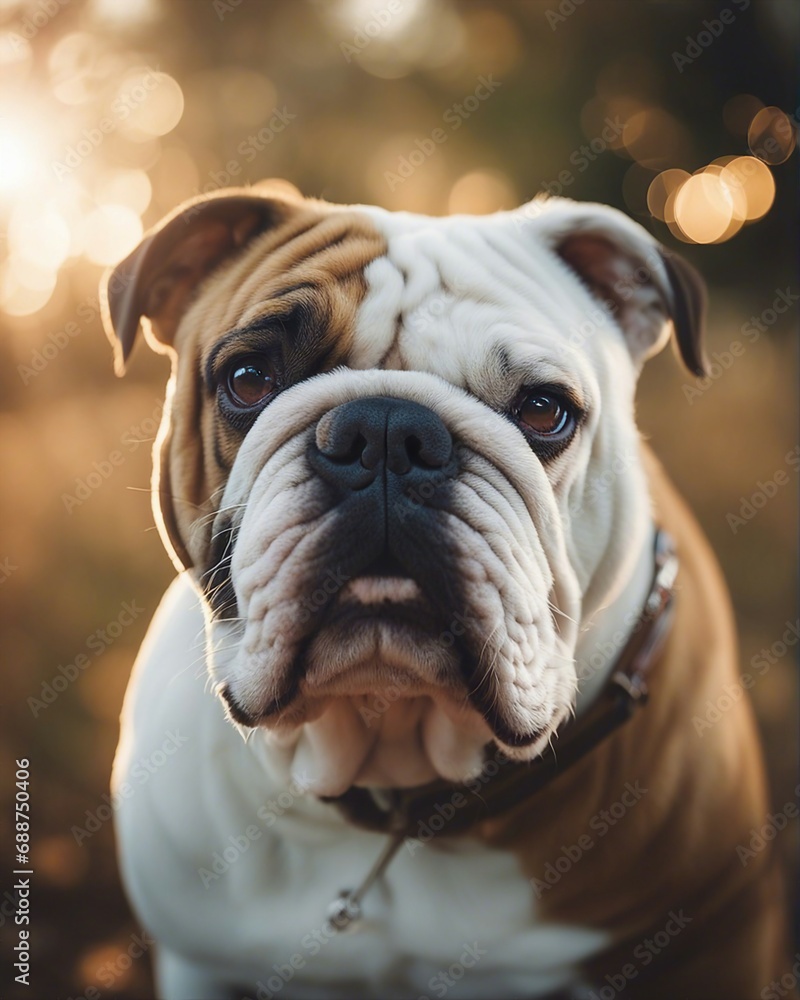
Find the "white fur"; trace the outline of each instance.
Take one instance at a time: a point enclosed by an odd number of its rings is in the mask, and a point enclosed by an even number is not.
[[[123,710],[123,739],[115,762],[113,788],[119,799],[116,818],[124,881],[139,918],[159,942],[166,971],[161,994],[171,1000],[219,999],[224,984],[240,985],[244,996],[255,997],[257,981],[267,982],[276,965],[287,965],[297,953],[306,961],[281,997],[430,997],[429,979],[456,962],[465,944],[477,943],[487,953],[447,995],[462,998],[537,996],[571,980],[578,962],[608,943],[604,932],[544,924],[537,920],[533,891],[511,855],[481,846],[471,839],[447,839],[402,849],[382,880],[364,899],[364,929],[332,937],[315,956],[305,936],[323,928],[328,906],[343,889],[355,888],[383,848],[386,837],[350,828],[338,811],[309,794],[289,796],[286,772],[256,733],[245,743],[208,687],[202,653],[203,611],[187,573],[173,582],[154,619],[136,665]],[[189,740],[144,782],[134,778],[136,761],[149,760],[171,732]],[[232,847],[231,836],[248,844],[224,872],[204,885],[200,869],[212,873],[213,857]],[[364,993],[354,993],[353,979],[366,983]]]

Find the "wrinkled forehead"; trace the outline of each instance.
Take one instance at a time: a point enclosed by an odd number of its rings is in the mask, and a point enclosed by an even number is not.
[[[212,290],[197,301],[182,327],[183,336],[201,341],[201,367],[207,367],[218,352],[221,331],[237,350],[264,324],[287,330],[284,353],[304,376],[341,365],[357,369],[381,368],[432,373],[498,407],[505,407],[521,384],[564,385],[588,405],[596,395],[597,373],[609,363],[629,365],[623,340],[609,313],[554,250],[542,228],[522,210],[483,216],[429,217],[365,206],[306,206],[256,242],[250,252],[233,263],[224,278],[224,295]],[[306,322],[297,326],[285,321],[299,305]],[[252,348],[262,345],[261,333],[255,333]]]
[[[384,239],[387,252],[365,267],[366,295],[359,311],[348,363],[355,368],[385,367],[432,372],[485,398],[506,392],[510,376],[523,372],[538,383],[570,383],[580,394],[590,394],[593,378],[587,359],[600,338],[596,335],[609,326],[609,315],[537,232],[536,224],[517,211],[484,216],[427,217],[358,205]],[[620,355],[626,355],[619,337]]]

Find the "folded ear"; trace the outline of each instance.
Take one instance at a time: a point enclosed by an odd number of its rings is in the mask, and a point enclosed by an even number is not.
[[[115,367],[118,374],[123,374],[142,320],[148,341],[155,350],[164,351],[172,344],[176,329],[200,282],[227,257],[241,248],[252,238],[284,219],[301,196],[288,184],[277,182],[262,188],[226,189],[186,202],[149,231],[135,250],[103,278],[100,297],[105,330],[115,349]]]
[[[625,335],[634,360],[639,365],[664,347],[672,328],[682,358],[688,369],[699,376],[705,374],[704,329],[706,295],[704,282],[695,269],[679,256],[667,250],[642,227],[617,210],[602,205],[574,203],[563,199],[547,199],[536,222],[552,248],[610,308]]]

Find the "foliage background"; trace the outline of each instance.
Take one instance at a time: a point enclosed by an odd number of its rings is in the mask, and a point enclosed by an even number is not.
[[[8,570],[0,584],[3,670],[0,784],[3,863],[11,871],[13,760],[27,755],[33,764],[34,982],[26,997],[152,996],[147,959],[127,963],[126,950],[138,928],[120,890],[110,822],[79,847],[70,831],[103,803],[117,736],[117,717],[132,661],[150,616],[173,572],[153,527],[147,490],[153,423],[167,374],[165,362],[140,347],[124,381],[115,378],[95,307],[101,260],[125,254],[137,230],[130,211],[148,227],[183,198],[213,185],[238,161],[237,184],[282,175],[316,197],[441,213],[451,208],[480,210],[523,201],[554,180],[605,113],[629,115],[632,107],[665,114],[644,164],[621,148],[600,153],[564,192],[571,197],[608,202],[634,215],[703,271],[710,284],[709,353],[725,352],[750,318],[770,309],[780,289],[799,291],[791,224],[796,217],[796,154],[771,168],[777,191],[769,214],[721,244],[685,245],[649,214],[645,199],[648,182],[665,166],[694,171],[719,156],[748,152],[732,99],[744,94],[795,113],[793,46],[799,8],[789,0],[752,3],[602,1],[560,4],[546,1],[466,2],[400,0],[395,23],[355,55],[342,49],[371,18],[369,4],[356,0],[144,0],[0,2],[0,163],[24,163],[4,186],[0,164],[0,261],[14,250],[14,223],[52,196],[69,223],[71,255],[59,263],[50,295],[29,314],[9,264],[0,284],[8,309],[0,314],[0,555]],[[668,350],[647,368],[639,392],[640,424],[697,513],[718,555],[732,590],[745,669],[796,620],[796,476],[785,457],[797,445],[795,312],[784,315],[690,401],[686,389],[695,385]],[[759,678],[751,692],[765,742],[774,807],[793,801],[796,773],[797,674],[794,647]],[[180,115],[166,133],[113,131],[62,180],[54,166],[108,111],[123,82],[138,66],[169,74],[180,90],[164,89],[161,116]],[[392,190],[385,175],[490,73],[502,86],[412,176]],[[34,715],[28,703],[118,615],[125,600],[147,609],[101,654],[88,647],[90,664],[54,702]],[[791,480],[734,534],[726,518],[781,469]],[[672,57],[726,7],[735,20],[681,72]],[[64,498],[116,449],[125,459],[83,502],[67,512]],[[249,162],[239,150],[280,108],[296,117]],[[72,321],[80,331],[33,375],[34,358]],[[3,995],[9,986],[10,920],[3,921]],[[790,864],[795,854],[796,828],[782,833],[779,847]],[[23,160],[7,123],[17,124],[34,158]],[[91,216],[110,199],[129,211]],[[46,258],[53,245],[45,228],[35,251]]]

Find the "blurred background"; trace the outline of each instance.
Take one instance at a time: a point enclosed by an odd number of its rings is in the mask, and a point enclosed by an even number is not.
[[[796,308],[797,93],[795,56],[800,6],[791,0],[710,2],[371,0],[0,0],[0,470],[0,612],[3,658],[0,788],[4,875],[12,870],[14,759],[31,760],[34,983],[26,997],[151,997],[148,949],[120,889],[106,795],[122,697],[138,644],[173,570],[154,531],[148,493],[151,448],[167,373],[166,361],[139,347],[124,380],[117,380],[98,317],[97,285],[104,268],[130,252],[146,229],[187,196],[274,176],[287,177],[309,195],[437,214],[510,208],[542,191],[609,203],[629,213],[702,270],[710,285],[710,379],[690,378],[669,350],[646,369],[639,393],[640,424],[697,513],[721,560],[735,603],[742,653],[765,744],[774,812],[797,802],[796,525],[798,471]],[[3,996],[15,996],[9,962],[11,896],[2,895]],[[778,839],[787,864],[794,864],[797,830],[790,826]],[[428,142],[437,127],[446,140]]]

